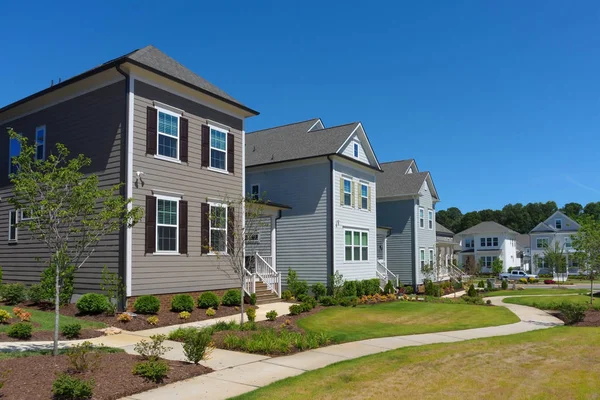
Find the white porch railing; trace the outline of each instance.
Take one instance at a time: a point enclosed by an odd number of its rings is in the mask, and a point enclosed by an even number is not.
[[[457,267],[450,263],[449,265],[448,263],[448,274],[450,278],[458,280],[463,280],[469,276],[463,271]]]
[[[377,277],[380,281],[380,286],[382,290],[383,290],[388,281],[391,280],[395,283],[395,287],[398,287],[399,281],[397,276],[387,269],[386,262],[383,260],[377,260]]]
[[[244,290],[246,294],[250,295],[256,292],[256,274],[252,273],[245,268],[243,269],[244,279]]]
[[[264,257],[257,253],[255,253],[254,262],[255,260],[255,273],[258,278],[264,283],[271,292],[275,293],[279,296],[281,296],[281,274],[271,267],[272,257],[270,256],[266,256]]]

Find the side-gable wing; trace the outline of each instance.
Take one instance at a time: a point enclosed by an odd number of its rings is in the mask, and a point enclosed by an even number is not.
[[[531,233],[535,233],[537,232],[541,233],[546,232],[555,232],[555,231],[552,227],[548,225],[544,222],[540,222],[538,225],[531,230]]]
[[[553,228],[557,231],[575,231],[579,230],[580,225],[575,221],[567,216],[563,212],[557,211],[547,219],[543,222],[548,226]]]
[[[436,189],[430,174],[427,174],[427,176],[423,183],[422,188],[421,186],[420,194],[422,194],[426,192],[430,192],[432,199],[433,202],[438,202],[439,198],[438,193]]]
[[[346,157],[351,158],[368,165],[379,169],[381,168],[367,135],[361,123],[359,123],[338,150],[337,153]]]

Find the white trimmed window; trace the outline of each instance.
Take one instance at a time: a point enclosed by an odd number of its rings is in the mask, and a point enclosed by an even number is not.
[[[423,269],[425,266],[425,250],[426,249],[422,248],[420,250],[420,260],[421,268]]]
[[[433,210],[428,210],[428,228],[431,230],[433,230]]]
[[[246,243],[259,243],[259,233],[246,233],[245,235],[245,239]]]
[[[8,159],[9,165],[9,175],[12,173],[16,173],[18,169],[18,167],[12,163],[13,158],[19,156],[21,151],[21,147],[20,142],[16,139],[12,139],[11,137],[9,144],[9,161]]]
[[[352,181],[348,179],[344,178],[343,181],[343,186],[344,194],[343,192],[344,199],[343,204],[349,206],[353,205],[352,204]]]
[[[366,210],[367,208],[368,210],[368,192],[369,188],[368,185],[364,184],[361,184],[361,208]]]
[[[465,248],[472,248],[476,247],[474,245],[474,239],[465,239]]]
[[[157,108],[158,112],[157,137],[158,144],[157,149],[157,155],[178,160],[179,158],[179,115],[163,109]]]
[[[156,249],[157,253],[178,253],[178,213],[179,199],[177,198],[162,196],[157,196],[157,238]]]
[[[255,184],[251,185],[251,199],[254,200],[259,200],[260,196],[260,185],[258,184]]]
[[[424,228],[424,208],[420,207],[419,210],[419,224],[420,228]]]
[[[18,237],[18,233],[17,222],[18,222],[17,217],[18,214],[16,210],[10,210],[9,213],[9,221],[8,240],[12,242],[16,242]]]
[[[498,237],[491,237],[483,238],[483,236],[480,240],[480,246],[483,247],[498,247],[499,242]]]
[[[355,142],[353,144],[353,154],[355,158],[359,158],[359,144]]]
[[[484,257],[481,257],[480,260],[480,266],[483,268],[489,268],[491,267],[493,262],[497,257],[495,256],[488,256]]]
[[[368,243],[368,232],[351,230],[344,230],[345,240],[345,261],[364,261],[368,260],[368,254],[369,250]]]
[[[209,244],[212,254],[227,254],[227,206],[220,204],[210,204],[210,229]]]
[[[20,219],[21,221],[25,221],[33,219],[33,218],[30,214],[26,209],[21,209],[20,212]]]
[[[435,260],[434,249],[430,248],[429,251],[429,261],[430,263],[434,263]]]
[[[539,249],[544,249],[548,247],[549,245],[549,239],[547,238],[537,238],[536,241],[536,247]]]
[[[227,136],[228,132],[220,128],[210,126],[210,167],[218,170],[227,171]]]
[[[562,229],[562,219],[556,219],[555,222],[555,228],[558,229]]]
[[[46,127],[45,125],[36,128],[36,138],[35,136],[36,144],[36,154],[35,156],[36,160],[45,160],[46,154]]]
[[[571,238],[572,237],[565,237],[564,240],[564,245],[566,248],[570,248],[572,247]]]

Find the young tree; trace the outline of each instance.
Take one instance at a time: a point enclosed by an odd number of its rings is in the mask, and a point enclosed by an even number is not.
[[[576,258],[581,268],[590,280],[590,303],[593,303],[593,283],[596,276],[600,271],[600,222],[591,216],[586,216],[581,219],[580,224],[580,229],[573,238],[573,246],[576,251]]]
[[[501,272],[502,274],[503,270],[503,261],[499,258],[495,258],[492,263],[491,268],[492,266],[492,272],[496,278],[497,277],[498,277]]]
[[[432,261],[428,263],[424,263],[422,267],[421,268],[421,273],[425,276],[425,280],[426,279],[433,282],[435,277],[437,278],[435,263]]]
[[[551,271],[558,276],[562,275],[566,274],[566,259],[564,249],[556,240],[553,245],[549,245],[545,247],[544,252],[544,259],[548,265]],[[557,283],[560,284],[561,279],[557,279]]]
[[[36,146],[27,144],[28,140],[9,128],[8,133],[11,140],[19,141],[22,152],[11,160],[17,171],[9,176],[13,186],[13,196],[7,201],[16,208],[30,217],[18,223],[19,227],[27,228],[34,238],[45,245],[49,251],[50,267],[54,269],[55,284],[54,291],[55,315],[54,338],[54,355],[58,355],[59,312],[62,283],[66,275],[74,273],[77,269],[81,268],[94,252],[96,244],[106,235],[117,231],[125,225],[131,226],[138,222],[142,214],[141,208],[131,206],[131,199],[125,199],[118,194],[121,184],[105,189],[99,188],[99,178],[94,174],[84,174],[83,170],[91,165],[91,160],[80,153],[77,157],[69,158],[69,150],[62,144],[56,144],[56,154],[50,153],[45,160],[35,160]]]

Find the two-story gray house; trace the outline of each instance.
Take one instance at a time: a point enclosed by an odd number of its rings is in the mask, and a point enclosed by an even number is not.
[[[91,172],[98,174],[102,187],[124,182],[122,194],[144,209],[144,219],[133,227],[102,239],[92,257],[76,274],[75,286],[78,293],[98,290],[103,265],[120,274],[126,285],[127,296],[234,288],[238,284],[224,259],[236,210],[222,203],[224,198],[244,197],[244,119],[259,114],[152,46],[148,46],[115,59],[0,109],[0,204],[0,254],[4,282],[36,283],[48,260],[47,249],[32,239],[26,230],[14,225],[27,215],[13,210],[6,200],[13,193],[9,182],[10,160],[20,150],[8,138],[5,128],[10,127],[37,143],[38,157],[42,158],[51,153],[58,142],[65,144],[73,154],[83,153],[92,159]]]
[[[319,118],[254,132],[246,134],[246,191],[253,196],[261,195],[264,199],[292,207],[281,211],[274,221],[275,227],[254,238],[249,250],[258,250],[271,258],[285,283],[288,267],[296,270],[300,279],[306,280],[311,284],[318,282],[326,283],[329,276],[338,271],[348,280],[377,278],[376,181],[381,169],[362,124],[358,122],[326,128]]]
[[[417,285],[422,283],[425,277],[422,271],[423,265],[436,262],[436,232],[435,209],[436,203],[440,201],[430,173],[419,171],[414,159],[382,163],[383,172],[378,178],[377,205],[377,225],[392,228],[387,240],[387,269],[397,276],[403,285]]]
[[[559,250],[563,252],[567,260],[567,264],[568,272],[575,275],[579,273],[578,267],[573,255],[576,252],[572,245],[572,237],[578,232],[580,225],[575,221],[560,211],[556,211],[544,221],[539,223],[529,234],[531,259],[534,272],[540,274],[550,274],[557,271],[551,271],[548,264],[544,258],[547,247],[553,249],[556,245]]]

